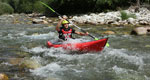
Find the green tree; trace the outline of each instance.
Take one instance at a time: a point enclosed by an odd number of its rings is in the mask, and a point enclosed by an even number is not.
[[[13,13],[14,11],[14,10],[9,4],[0,2],[0,9],[1,7],[0,11],[0,15],[8,13]]]
[[[17,10],[17,12],[22,13],[22,12],[27,13],[32,13],[33,11],[33,2],[34,4],[35,0],[19,0],[19,4]]]
[[[19,7],[19,0],[10,0],[9,4],[13,7],[15,12],[17,12],[17,9],[19,9],[18,5]]]
[[[33,11],[35,12],[44,13],[45,11],[45,6],[44,6],[39,2],[41,1],[36,1],[33,5]]]

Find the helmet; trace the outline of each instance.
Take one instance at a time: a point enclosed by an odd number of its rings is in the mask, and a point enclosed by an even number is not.
[[[70,23],[66,20],[62,21],[62,24],[66,24]]]

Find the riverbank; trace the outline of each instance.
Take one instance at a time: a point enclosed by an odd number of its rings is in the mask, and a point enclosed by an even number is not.
[[[150,10],[147,10],[149,9],[142,7],[144,8],[139,8],[137,11],[135,7],[130,7],[129,9],[125,10],[123,10],[124,13],[121,12],[123,11],[116,11],[104,13],[100,13],[96,14],[97,13],[92,13],[88,15],[87,14],[85,15],[77,16],[73,16],[73,18],[71,20],[75,21],[73,22],[88,24],[93,24],[97,25],[100,24],[105,25],[110,24],[118,26],[123,25],[130,25],[130,24],[135,26],[140,25],[150,25]],[[127,18],[123,20],[123,17],[127,17]]]
[[[147,10],[149,9],[142,7],[144,8],[138,8],[138,10],[133,6],[126,10],[119,11],[115,11],[104,13],[95,13],[85,14],[77,16],[68,16],[70,20],[78,24],[84,24],[101,25],[111,25],[120,26],[125,25],[123,26],[128,25],[138,26],[141,25],[150,25],[150,10]],[[3,23],[9,23],[18,24],[16,23],[23,24],[47,24],[56,23],[58,19],[57,17],[47,17],[41,14],[37,13],[27,14],[23,14],[23,13],[21,14],[16,14],[6,15],[8,14],[2,15],[0,17],[0,22]],[[123,19],[123,17],[128,17],[125,19]],[[124,14],[121,13],[123,12]]]
[[[130,34],[141,35],[149,34],[150,30],[149,31],[150,21],[150,10],[149,10],[146,8],[139,8],[137,11],[135,7],[130,7],[129,9],[122,11],[116,11],[104,13],[93,13],[87,14],[76,16],[68,16],[70,21],[72,21],[76,24],[81,25],[87,25],[98,26],[103,25],[101,26],[106,26],[107,29],[109,25],[110,26],[112,26],[108,28],[119,27],[123,28],[127,27],[131,27],[130,31],[126,32],[126,34]],[[52,25],[56,25],[58,21],[58,18],[56,17],[47,17],[43,15],[38,13],[27,14],[21,13],[23,14],[9,14],[1,15],[0,18],[0,23],[13,24],[41,24]],[[102,33],[103,34],[117,34],[118,32],[110,30],[108,30]],[[126,17],[126,19],[123,19],[123,17]],[[137,27],[141,27],[142,28],[137,28]],[[124,14],[121,13],[123,12]],[[133,16],[128,16],[131,15]],[[125,14],[127,15],[124,15]]]

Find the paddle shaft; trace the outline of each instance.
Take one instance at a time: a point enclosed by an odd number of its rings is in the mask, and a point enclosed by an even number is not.
[[[51,8],[51,7],[44,3],[40,1],[40,3],[47,7],[49,9],[53,12],[60,16],[61,16],[61,15]]]
[[[76,25],[72,23],[71,22],[72,25],[79,29],[83,32],[86,33],[86,31]],[[94,39],[97,39],[95,37],[90,34],[87,35],[91,37]]]

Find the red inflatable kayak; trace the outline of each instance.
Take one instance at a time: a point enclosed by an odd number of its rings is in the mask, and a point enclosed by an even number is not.
[[[104,48],[107,42],[108,38],[103,38],[105,39],[102,39],[94,41],[79,43],[74,43],[60,44],[52,44],[49,40],[47,43],[48,48],[54,47],[55,48],[63,47],[62,48],[64,49],[74,51],[89,52],[95,52],[102,51]]]

